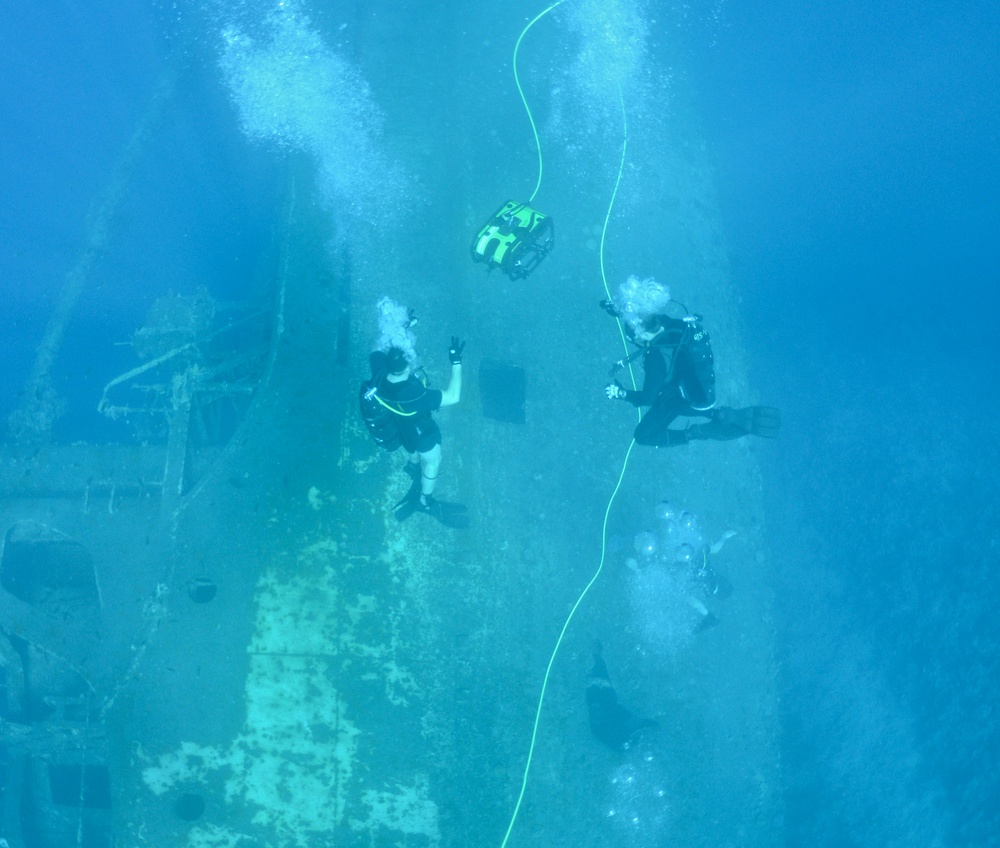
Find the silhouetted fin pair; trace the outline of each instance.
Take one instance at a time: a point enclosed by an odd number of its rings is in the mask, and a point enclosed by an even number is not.
[[[429,496],[425,498],[426,503],[422,503],[420,499],[420,481],[416,478],[407,494],[393,508],[396,519],[401,522],[407,519],[415,513],[425,513],[446,526],[455,529],[466,529],[469,525],[469,519],[466,505],[442,501]]]
[[[765,406],[749,407],[751,414],[749,434],[767,438],[775,438],[779,435],[781,424],[781,414],[779,409]]]
[[[601,643],[595,640],[593,647],[593,655],[594,661],[586,691],[586,696],[589,712],[591,730],[598,739],[610,747],[619,750],[625,747],[636,733],[644,729],[658,727],[658,722],[638,717],[619,703],[616,692],[611,682],[606,665],[601,655]]]
[[[772,407],[757,406],[738,409],[719,407],[711,412],[711,422],[692,424],[684,431],[668,431],[668,434],[678,433],[678,436],[670,438],[667,445],[682,444],[691,440],[727,440],[739,438],[748,435],[754,435],[767,438],[775,438],[779,435],[781,423],[780,410]]]

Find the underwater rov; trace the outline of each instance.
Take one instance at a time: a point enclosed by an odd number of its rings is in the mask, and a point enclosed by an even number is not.
[[[487,222],[476,235],[472,243],[472,256],[475,261],[487,263],[491,268],[497,267],[512,280],[524,279],[537,267],[554,246],[554,225],[552,218],[524,204],[510,199]]]

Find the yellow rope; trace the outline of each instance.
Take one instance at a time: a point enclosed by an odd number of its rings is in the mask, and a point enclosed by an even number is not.
[[[608,207],[602,229],[599,250],[599,261],[603,286],[608,300],[612,300],[612,297],[605,273],[604,254],[605,239],[611,213],[618,192],[626,158],[628,135],[627,119],[623,99],[619,87],[619,96],[622,113],[623,129],[623,142],[619,169],[611,200]],[[624,352],[624,359],[628,367],[633,390],[637,389],[637,384],[629,355],[628,342],[620,318],[615,319],[619,330]],[[637,409],[638,416],[641,420],[641,410]]]
[[[630,443],[624,459],[618,479],[605,510],[602,525],[600,560],[597,569],[576,600],[565,620],[548,661],[537,703],[529,748],[517,801],[500,848],[504,848],[507,844],[519,812],[526,790],[531,765],[536,744],[542,708],[553,665],[569,626],[577,610],[602,571],[607,551],[606,541],[607,525],[611,508],[620,489],[635,442],[634,438]],[[602,229],[599,257],[601,274],[604,287],[609,299],[610,295],[604,268],[604,250],[605,236],[623,172],[627,145],[627,124],[623,101],[619,91],[623,122],[623,140],[621,160],[617,177]],[[618,325],[627,351],[627,343],[619,320]],[[632,380],[635,387],[634,374]]]
[[[540,19],[565,0],[557,0],[541,12],[527,24],[517,40],[513,55],[513,70],[515,82],[531,126],[535,141],[538,159],[538,175],[535,187],[528,201],[529,205],[533,201],[541,185],[543,168],[542,154],[538,132],[529,106],[520,82],[517,69],[517,58],[522,39],[531,27]]]

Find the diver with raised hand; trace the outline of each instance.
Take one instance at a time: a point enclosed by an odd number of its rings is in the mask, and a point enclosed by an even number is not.
[[[402,444],[409,454],[407,469],[413,480],[410,492],[393,508],[397,519],[403,520],[416,512],[424,512],[449,525],[455,525],[457,514],[465,511],[460,505],[437,501],[433,495],[441,464],[441,431],[430,413],[444,407],[456,404],[460,401],[462,381],[462,354],[465,344],[453,336],[449,349],[451,372],[447,387],[443,390],[431,389],[414,373],[409,359],[401,348],[390,348],[386,355],[386,376],[379,393],[397,417],[397,424]]]
[[[402,446],[409,453],[406,470],[413,482],[407,494],[394,507],[394,514],[400,522],[416,512],[423,512],[452,527],[467,527],[468,521],[464,505],[440,501],[433,496],[441,462],[441,431],[431,414],[436,410],[459,403],[462,386],[462,359],[465,343],[453,335],[449,346],[450,378],[444,390],[429,388],[415,349],[415,337],[411,329],[416,321],[413,312],[384,297],[378,304],[381,334],[377,348],[369,357],[372,376],[361,388],[361,409],[366,425],[378,444],[390,451]]]
[[[714,361],[708,333],[703,327],[701,316],[685,313],[681,319],[666,314],[673,302],[666,287],[652,279],[641,280],[633,276],[620,286],[613,301],[601,301],[602,308],[623,323],[627,337],[639,350],[616,364],[611,376],[634,359],[642,358],[644,374],[642,389],[629,391],[616,379],[605,387],[606,397],[625,401],[637,407],[649,407],[633,432],[637,444],[655,446],[679,446],[698,439],[729,440],[749,435],[776,438],[780,429],[780,410],[761,406],[738,409],[715,406]],[[669,425],[681,416],[707,418],[705,423],[690,423],[681,430]]]

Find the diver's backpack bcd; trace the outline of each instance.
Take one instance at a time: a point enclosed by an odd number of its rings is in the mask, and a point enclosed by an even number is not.
[[[697,410],[709,410],[715,405],[715,384],[714,361],[709,334],[702,325],[700,316],[694,315],[680,320],[660,315],[660,324],[667,329],[652,345],[671,351],[666,359],[670,373],[670,379],[675,380],[681,394],[691,407]]]
[[[376,444],[390,452],[394,451],[401,446],[400,436],[394,413],[388,409],[378,396],[379,383],[374,378],[366,381],[361,385],[359,397],[360,412],[365,425]]]

